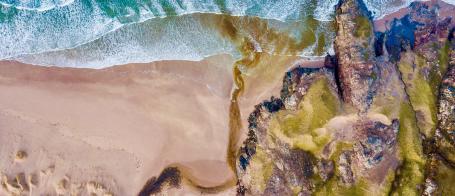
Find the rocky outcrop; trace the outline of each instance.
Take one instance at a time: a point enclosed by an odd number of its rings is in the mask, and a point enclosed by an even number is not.
[[[280,123],[284,123],[291,127],[299,126],[299,120],[317,120],[309,110],[303,109],[302,99],[311,97],[315,100],[324,97],[328,100],[337,100],[337,91],[333,71],[325,68],[302,68],[298,67],[286,73],[284,78],[280,98],[272,97],[270,101],[265,101],[257,106],[249,118],[249,130],[248,137],[240,151],[237,172],[239,176],[238,192],[242,195],[246,192],[250,194],[280,195],[285,194],[290,195],[296,193],[307,195],[313,191],[316,182],[310,179],[315,176],[315,170],[321,169],[320,174],[324,180],[332,176],[334,171],[333,162],[317,159],[309,150],[319,150],[316,148],[295,148],[300,144],[294,138],[306,138],[308,142],[323,146],[324,141],[317,141],[326,136],[321,132],[319,136],[309,128],[302,127],[298,130],[291,128],[281,127]],[[338,103],[332,103],[328,107],[323,105],[318,109],[335,110]]]
[[[437,138],[439,150],[446,159],[455,164],[455,66],[452,67],[447,73],[442,82],[440,91],[439,110],[438,116],[439,122]]]
[[[430,149],[429,152],[429,157],[423,195],[445,195],[452,194],[455,190],[451,184],[455,178],[455,99],[455,42],[453,39],[455,31],[454,27],[449,34],[449,46],[451,49],[448,59],[448,70],[442,80],[439,90],[438,115],[438,126],[434,137],[429,144]]]
[[[305,68],[299,66],[285,73],[279,97],[272,97],[255,106],[248,119],[248,134],[235,159],[235,168],[237,176],[237,194],[242,195],[425,195],[451,195],[455,190],[453,183],[455,179],[455,60],[454,22],[449,18],[439,18],[436,7],[431,7],[419,2],[411,4],[408,15],[393,21],[387,32],[375,32],[370,14],[361,0],[341,0],[336,8],[336,37],[334,46],[336,55],[326,57],[323,68]],[[181,168],[168,167],[160,175],[149,180],[138,195],[160,194],[163,188],[174,188],[194,181],[185,176]],[[202,192],[211,193],[217,188],[194,185]],[[14,191],[19,186],[3,183]],[[230,181],[220,186],[231,186],[234,182]]]
[[[147,182],[142,189],[138,194],[140,196],[145,196],[154,195],[160,193],[161,191],[164,187],[171,188],[179,187],[181,184],[181,175],[180,170],[176,167],[169,167],[165,169],[164,169],[159,176],[160,177],[154,177],[148,180]]]
[[[447,140],[443,143],[449,143],[455,147],[455,42],[454,38],[455,34],[455,27],[450,34],[452,34],[450,38],[452,51],[450,52],[449,69],[442,80],[439,95],[439,108],[438,117],[439,123],[438,128],[441,135],[441,140]],[[455,154],[450,156],[449,155],[445,156],[448,159],[455,163]],[[444,154],[449,154],[455,153],[455,148],[451,150],[444,151]],[[440,147],[446,146],[441,143]]]
[[[266,195],[340,195],[367,194],[380,195],[391,194],[412,195],[442,193],[449,193],[446,180],[441,180],[446,173],[450,179],[455,179],[452,160],[454,131],[454,73],[455,54],[450,46],[449,31],[453,23],[450,19],[439,19],[436,8],[431,8],[423,3],[412,3],[409,14],[392,22],[390,29],[383,33],[374,33],[370,15],[361,0],[341,0],[336,9],[337,36],[334,44],[336,57],[326,57],[325,68],[320,69],[296,68],[285,74],[280,98],[273,98],[258,105],[250,116],[248,137],[240,150],[237,166],[239,194]]]
[[[343,99],[345,103],[348,103],[361,112],[365,111],[370,103],[373,89],[372,88],[374,82],[375,66],[375,60],[374,62],[375,53],[373,48],[374,40],[373,26],[370,15],[362,1],[350,0],[341,0],[337,6],[336,11],[336,23],[337,31],[334,45],[338,62],[339,70],[338,74],[340,81]]]

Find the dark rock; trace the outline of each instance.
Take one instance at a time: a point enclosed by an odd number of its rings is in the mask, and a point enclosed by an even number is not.
[[[274,98],[273,95],[270,101],[266,101],[263,103],[264,107],[269,111],[267,112],[273,113],[278,111],[284,107],[283,102],[280,100],[282,99]]]
[[[374,45],[375,55],[376,57],[381,56],[384,54],[383,47],[384,49],[384,43],[385,33],[379,32],[375,32],[375,40]]]
[[[323,181],[326,181],[331,178],[334,174],[334,165],[333,161],[329,160],[323,160],[325,159],[321,160],[320,160],[317,165],[319,175]]]
[[[351,166],[352,162],[351,158],[353,154],[354,153],[350,151],[346,151],[340,154],[338,161],[338,166],[339,174],[343,183],[347,185],[352,185],[355,181],[354,175]]]
[[[324,60],[324,67],[331,69],[335,69],[337,66],[337,60],[336,56],[332,56],[328,54],[327,54]]]
[[[397,135],[399,127],[399,123],[398,120],[394,120],[391,125],[386,125],[380,122],[366,121],[356,125],[356,131],[359,135],[358,140],[356,147],[356,154],[357,158],[361,161],[366,168],[371,168],[377,165],[382,161],[383,157],[387,154],[391,154],[394,152],[393,150],[396,146]]]
[[[164,169],[159,176],[160,177],[153,177],[147,181],[147,182],[142,189],[138,195],[141,196],[147,196],[160,193],[160,192],[163,187],[163,186],[167,185],[174,188],[180,186],[181,182],[180,170],[176,167],[169,167],[165,169]]]
[[[405,51],[414,49],[415,43],[415,37],[414,33],[419,23],[410,20],[410,16],[408,15],[400,19],[394,19],[391,26],[391,29],[386,32],[386,38],[385,45],[388,53],[390,57],[389,57],[392,62],[397,62],[400,58],[400,54]]]

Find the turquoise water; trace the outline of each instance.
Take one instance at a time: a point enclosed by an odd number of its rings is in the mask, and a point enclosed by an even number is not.
[[[192,14],[189,15],[152,19],[142,23],[135,23],[109,33],[94,41],[70,49],[53,51],[30,55],[22,55],[15,58],[26,63],[45,65],[56,65],[70,67],[84,67],[99,68],[132,62],[141,63],[162,60],[201,60],[205,57],[220,54],[232,54],[236,59],[242,56],[238,50],[239,45],[235,43],[221,32],[219,23],[226,19],[233,20],[233,25],[241,36],[248,38],[253,42],[256,51],[280,55],[290,55],[292,49],[285,47],[291,47],[291,43],[278,43],[274,36],[278,33],[289,36],[290,38],[298,41],[302,40],[303,32],[310,32],[315,34],[314,42],[304,50],[299,51],[298,55],[307,56],[315,56],[315,47],[317,38],[322,35],[329,40],[333,40],[334,32],[327,29],[331,22],[322,22],[310,29],[304,21],[286,22],[275,20],[258,19],[254,17],[232,17],[224,15],[206,14]],[[331,49],[331,42],[324,42],[322,47]],[[261,35],[257,35],[257,27],[253,26],[257,25],[266,26],[260,29]]]
[[[0,0],[0,59],[6,59],[11,58],[26,61],[30,63],[63,66],[72,66],[78,63],[76,57],[90,67],[104,67],[113,64],[120,64],[132,62],[144,62],[163,59],[173,59],[198,60],[202,57],[222,52],[236,55],[235,46],[224,39],[213,28],[201,23],[203,19],[185,16],[189,14],[200,13],[225,14],[236,16],[253,16],[281,22],[282,27],[299,21],[303,23],[308,18],[313,18],[319,21],[332,21],[333,8],[337,0],[231,0],[227,1],[221,0]],[[370,0],[365,2],[376,18],[409,4],[409,1],[391,0]],[[296,32],[303,31],[302,27],[283,27],[290,32]],[[307,51],[301,51],[299,55],[308,56],[318,55]],[[165,36],[160,29],[168,29]],[[180,40],[187,45],[173,41],[173,39]],[[174,54],[169,48],[178,48]],[[166,51],[165,55],[153,51]],[[322,26],[319,30],[330,30]],[[181,30],[189,33],[180,35]],[[134,49],[141,52],[127,52]],[[188,20],[183,25],[180,20]],[[326,41],[330,44],[330,34]],[[196,46],[187,44],[198,44],[203,46]],[[83,51],[92,51],[88,55]],[[185,25],[194,26],[191,29]],[[324,49],[329,50],[329,46]]]

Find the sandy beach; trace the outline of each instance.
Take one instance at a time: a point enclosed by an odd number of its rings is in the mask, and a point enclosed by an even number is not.
[[[180,61],[166,61],[143,64],[133,64],[118,66],[99,70],[34,66],[10,61],[0,61],[0,125],[0,142],[10,144],[0,149],[3,156],[0,162],[4,183],[14,185],[14,177],[36,180],[35,187],[29,187],[33,194],[58,193],[111,193],[117,195],[135,195],[149,178],[156,176],[168,165],[177,164],[183,165],[196,182],[205,186],[216,186],[232,178],[234,174],[227,165],[226,158],[229,131],[228,127],[230,98],[232,89],[232,67],[234,60],[228,55],[212,56],[200,62]],[[308,62],[295,57],[266,56],[257,67],[249,72],[245,78],[246,88],[240,99],[243,129],[242,138],[247,124],[247,118],[257,103],[272,96],[278,96],[284,72],[292,66],[322,66],[321,62]],[[183,187],[182,190],[169,190],[176,194],[184,192],[198,194],[194,190]],[[26,156],[18,161],[17,152],[25,152]],[[221,194],[232,194],[233,187]]]
[[[35,195],[73,194],[78,195],[137,195],[148,180],[159,175],[166,167],[178,165],[185,169],[185,175],[191,176],[193,183],[207,187],[217,186],[233,179],[235,175],[227,162],[230,133],[229,121],[230,117],[231,95],[235,86],[233,79],[233,67],[235,60],[229,55],[217,55],[198,61],[162,61],[140,64],[120,65],[102,69],[86,69],[36,66],[13,61],[0,61],[0,141],[2,145],[0,161],[0,196],[25,192]],[[244,88],[237,100],[240,113],[240,129],[235,143],[238,148],[246,137],[249,115],[257,104],[272,97],[279,97],[284,73],[292,67],[321,67],[325,65],[322,58],[312,61],[295,56],[273,56],[261,53],[260,61],[253,67],[243,72]],[[409,12],[407,7],[374,22],[376,31],[385,31],[392,20],[403,16]],[[201,195],[196,189],[184,185],[178,189],[163,190],[163,195]],[[427,5],[441,4],[439,16],[455,16],[455,7],[440,1],[432,0]],[[224,195],[234,195],[237,187],[233,186],[217,194]]]
[[[1,171],[11,182],[16,175],[35,176],[38,181],[33,189],[33,194],[52,193],[61,181],[67,181],[61,192],[84,192],[90,182],[100,183],[109,192],[119,195],[135,195],[147,179],[160,173],[165,166],[174,163],[182,163],[191,169],[195,176],[200,176],[202,182],[209,185],[225,181],[233,175],[225,165],[229,100],[232,87],[230,66],[233,60],[228,56],[218,56],[199,62],[175,61],[125,65],[99,70],[46,67],[27,65],[15,62],[4,61],[0,63],[0,143],[5,144],[0,153],[6,155],[0,161]],[[23,160],[15,161],[15,156],[17,151],[24,151],[27,155]]]

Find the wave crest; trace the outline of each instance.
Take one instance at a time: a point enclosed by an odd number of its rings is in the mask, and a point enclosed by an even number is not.
[[[302,21],[311,18],[321,21],[329,21],[333,19],[334,6],[338,0],[326,0],[322,1],[308,0],[127,0],[0,0],[0,59],[14,58],[23,59],[28,55],[27,59],[32,59],[33,53],[38,55],[56,53],[63,50],[74,51],[87,45],[108,45],[116,41],[102,37],[122,29],[132,29],[130,26],[152,19],[157,23],[165,23],[170,21],[164,18],[200,13],[226,14],[233,16],[253,16],[265,19],[284,21],[288,23],[298,21]],[[366,7],[372,11],[375,18],[379,18],[409,4],[412,0],[365,0]],[[128,45],[138,33],[128,32],[131,34],[123,34],[125,38],[116,36],[115,40],[124,40],[123,45]],[[117,48],[105,51],[107,56],[114,51],[118,51],[122,49]],[[147,57],[128,58],[135,59],[152,59]],[[101,43],[94,40],[104,40],[109,43]],[[169,54],[166,58],[178,56]],[[160,30],[151,30],[158,34]],[[450,3],[454,0],[443,0]],[[137,55],[144,55],[138,51]],[[149,45],[146,50],[151,50]],[[101,65],[108,62],[100,62]],[[179,50],[180,54],[185,52]],[[154,33],[149,36],[156,36]],[[119,31],[124,32],[129,30]]]

